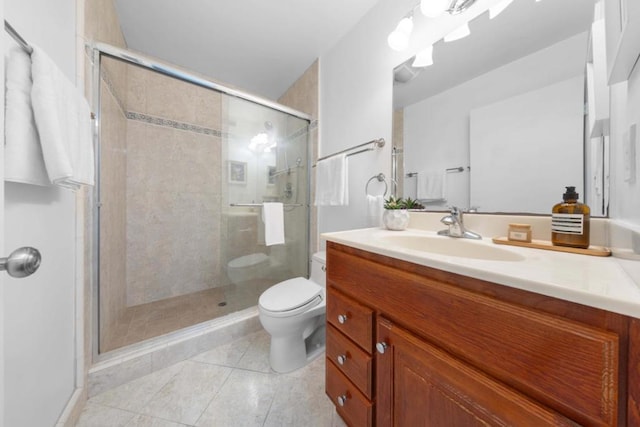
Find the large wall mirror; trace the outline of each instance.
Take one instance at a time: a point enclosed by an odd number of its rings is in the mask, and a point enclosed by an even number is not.
[[[433,65],[421,68],[412,67],[413,57],[394,68],[394,115],[393,156],[398,196],[419,198],[428,210],[443,210],[453,206],[486,212],[549,214],[553,204],[561,201],[565,186],[575,186],[582,200],[590,205],[595,216],[606,216],[607,190],[606,179],[607,139],[604,127],[595,132],[588,124],[586,101],[587,63],[594,60],[591,36],[596,0],[515,0],[510,6],[492,20],[485,12],[470,22],[471,36],[452,42],[437,41],[433,48]]]

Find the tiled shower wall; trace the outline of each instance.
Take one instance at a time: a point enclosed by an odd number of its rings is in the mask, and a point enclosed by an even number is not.
[[[128,66],[127,93],[127,177],[126,181],[127,213],[127,305],[131,306],[190,293],[219,285],[221,272],[220,253],[221,216],[219,207],[221,199],[221,97],[219,93],[193,85],[134,66]]]

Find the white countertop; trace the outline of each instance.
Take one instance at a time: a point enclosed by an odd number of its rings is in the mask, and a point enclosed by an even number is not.
[[[369,228],[338,232],[322,233],[321,238],[363,250],[426,266],[541,294],[634,317],[640,318],[640,288],[624,270],[617,259],[612,257],[599,257],[493,244],[491,240],[486,238],[480,241],[465,239],[464,244],[486,245],[520,255],[525,259],[517,261],[503,261],[476,259],[445,255],[402,247],[384,239],[390,236],[421,236],[440,239],[453,239],[449,237],[439,236],[434,232],[415,229],[401,231],[394,231],[378,228]]]

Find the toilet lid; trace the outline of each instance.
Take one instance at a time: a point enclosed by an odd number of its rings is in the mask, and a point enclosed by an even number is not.
[[[273,312],[287,312],[303,306],[313,301],[321,301],[319,297],[322,292],[322,287],[302,277],[297,277],[279,283],[271,287],[261,294],[259,301],[259,305],[264,309]]]

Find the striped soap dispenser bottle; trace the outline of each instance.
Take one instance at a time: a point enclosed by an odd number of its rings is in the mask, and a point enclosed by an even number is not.
[[[579,195],[575,190],[575,186],[567,186],[566,191],[563,195],[563,202],[554,205],[552,211],[551,235],[552,245],[563,246],[585,249],[589,247],[590,237],[590,208],[585,204],[578,202]]]

